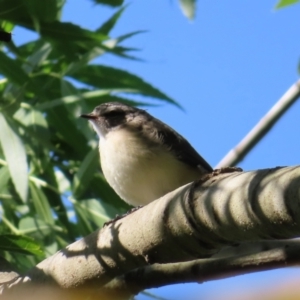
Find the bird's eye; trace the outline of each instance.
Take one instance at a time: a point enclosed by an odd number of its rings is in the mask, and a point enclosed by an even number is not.
[[[125,117],[125,113],[124,111],[120,111],[116,110],[117,111],[111,111],[103,113],[102,116],[104,117],[106,125],[111,128],[116,127],[124,123]]]
[[[102,115],[105,116],[107,118],[123,117],[125,116],[125,115],[124,111],[108,111],[110,112],[106,112]]]

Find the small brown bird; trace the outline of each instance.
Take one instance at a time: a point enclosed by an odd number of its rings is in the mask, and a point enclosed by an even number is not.
[[[86,118],[90,121],[100,138],[99,147],[101,164],[104,175],[108,182],[120,197],[128,203],[134,206],[145,205],[173,190],[199,178],[204,174],[212,172],[212,168],[197,152],[190,144],[187,140],[170,127],[141,109],[116,102],[112,102],[99,105],[89,114],[84,114],[80,116]]]

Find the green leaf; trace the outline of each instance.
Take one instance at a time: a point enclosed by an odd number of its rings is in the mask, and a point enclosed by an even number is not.
[[[20,66],[20,64],[18,63],[13,59],[9,57],[2,52],[0,50],[0,72],[9,79],[13,82],[21,86],[22,86],[30,79]]]
[[[60,83],[61,79],[57,76],[57,74],[50,73],[44,74],[46,73],[43,73],[36,76],[31,77],[30,84],[34,93],[35,97],[39,97],[32,103],[41,103],[49,101],[52,99],[58,98],[61,96],[60,89]]]
[[[2,20],[1,22],[0,20],[0,25],[1,31],[8,32],[6,33],[11,33],[14,27],[14,24],[8,21],[4,20]]]
[[[1,192],[6,191],[8,182],[10,178],[10,176],[9,171],[7,166],[3,166],[2,168],[1,166],[0,173],[0,193],[3,193]]]
[[[46,120],[42,112],[32,107],[26,105],[26,109],[22,107],[14,114],[14,119],[19,121],[23,126],[26,131],[26,136],[25,138],[32,136],[33,139],[37,139],[37,141],[40,145],[43,144],[43,147],[47,146],[51,147],[50,138],[50,134],[47,121]]]
[[[52,48],[50,44],[48,43],[44,43],[43,45],[28,57],[26,62],[25,67],[26,72],[32,72],[33,69],[44,61],[48,56],[52,50]]]
[[[8,168],[13,182],[16,190],[23,201],[26,201],[27,197],[28,187],[28,166],[27,164],[25,148],[21,139],[10,126],[1,112],[0,114],[0,141],[4,154],[6,160],[8,164]]]
[[[146,33],[148,31],[143,30],[139,30],[137,31],[131,32],[120,36],[115,39],[118,42],[116,43],[120,43],[120,42],[130,38],[134,36],[142,33]],[[138,50],[133,48],[128,48],[126,49],[136,50]]]
[[[120,211],[111,205],[96,199],[87,199],[79,201],[73,200],[74,206],[77,213],[80,217],[82,221],[86,224],[87,228],[93,229],[94,231],[95,227],[90,227],[89,223],[92,222],[98,229],[98,227],[102,227],[104,223],[108,221],[110,219],[115,217]]]
[[[51,208],[44,193],[43,192],[41,187],[36,185],[34,182],[30,181],[30,183],[29,183],[32,201],[34,205],[35,209],[37,213],[46,223],[54,225],[52,224],[56,223],[54,222],[54,218],[52,213]]]
[[[18,51],[23,58],[26,58],[30,56],[41,48],[45,43],[45,41],[41,39],[39,39],[37,40],[28,42],[18,47]],[[47,41],[46,43],[48,44]]]
[[[46,22],[52,22],[56,20],[58,20],[64,1],[60,0],[42,0],[44,1],[36,0],[32,0],[28,1],[23,2],[25,5],[29,14],[34,18],[41,21]]]
[[[196,5],[196,0],[179,0],[180,6],[183,13],[187,18],[192,19],[193,19],[195,15]]]
[[[41,104],[37,106],[37,109],[42,110],[46,110],[57,107],[58,106],[72,104],[82,101],[87,101],[95,99],[99,99],[99,102],[101,102],[101,97],[108,95],[113,91],[118,92],[118,90],[115,90],[109,89],[111,90],[97,90],[83,93],[79,95],[73,95],[64,97],[57,99]],[[121,92],[126,92],[125,88],[124,90],[119,90]]]
[[[29,235],[35,239],[43,240],[46,237],[52,232],[51,227],[51,226],[42,220],[38,218],[28,217],[24,217],[20,220],[19,225],[19,229],[22,234],[24,234]]]
[[[8,20],[12,22],[13,23],[17,23],[21,22],[26,24],[27,23],[31,23],[31,19],[29,14],[27,10],[25,7],[24,1],[20,0],[9,0],[11,1],[4,0],[0,0],[0,8],[1,6],[0,18],[4,20]]]
[[[51,184],[51,188],[45,187],[43,191],[48,200],[50,205],[53,212],[57,217],[57,223],[61,226],[66,227],[62,230],[67,233],[67,237],[65,237],[66,242],[70,243],[70,242],[75,240],[78,234],[74,230],[74,228],[71,223],[68,217],[68,211],[67,213],[68,208],[66,206],[64,196],[65,190],[60,194],[59,187],[65,188],[62,185],[64,184],[66,179],[60,176],[59,180],[54,168],[50,167],[52,168],[48,168],[43,176],[49,185]],[[56,235],[56,240],[58,240],[58,235]],[[72,209],[73,211],[73,206]]]
[[[103,55],[106,51],[102,46],[100,47],[95,47],[91,49],[91,50],[87,52],[78,59],[75,61],[71,62],[65,70],[64,75],[67,76],[68,76],[73,73],[80,69],[81,69],[81,67],[86,65],[87,64],[92,60],[99,56]]]
[[[73,194],[75,198],[79,198],[88,187],[89,189],[89,183],[93,176],[97,168],[99,168],[99,155],[97,147],[96,149],[92,149],[86,156],[82,162],[79,169],[75,175],[73,181]]]
[[[57,148],[56,152],[60,151],[59,157],[61,157],[67,164],[70,160],[77,159],[81,160],[84,156],[89,151],[88,142],[86,137],[81,131],[76,129],[76,122],[78,124],[79,116],[70,115],[67,110],[65,106],[60,106],[53,109],[47,111],[47,121],[51,125],[50,129],[54,131],[51,138],[56,140],[53,142],[57,144]]]
[[[3,235],[0,235],[0,248],[1,250],[5,250],[11,252],[16,252],[26,254],[42,256],[44,253],[40,245],[35,241],[31,238],[26,236],[22,236],[7,234]]]
[[[61,14],[61,9],[66,0],[42,0],[44,1],[34,0],[27,1],[21,0],[0,0],[0,5],[1,9],[0,16],[1,19],[7,20],[31,30],[39,29],[42,22],[51,22],[59,19]]]
[[[118,6],[122,5],[123,4],[123,0],[92,0],[97,4],[103,4],[115,7]]]
[[[290,5],[295,4],[299,2],[300,2],[300,0],[281,0],[276,4],[275,9],[278,9],[283,8]]]
[[[16,85],[9,82],[7,82],[7,84],[2,94],[2,99],[1,103],[0,112],[2,109],[2,112],[10,116],[11,116],[19,109],[20,105],[20,103],[24,100],[24,96],[26,89],[25,85],[21,87],[19,87]]]
[[[71,23],[65,22],[53,22],[51,23],[43,23],[40,25],[40,29],[42,37],[50,41],[55,49],[62,54],[63,54],[70,60],[78,59],[82,55],[89,51],[93,48],[101,45],[102,42],[108,39],[108,37],[99,32],[95,32],[85,29],[84,29],[77,25]]]
[[[72,42],[77,43],[93,41],[98,43],[103,41],[109,38],[105,35],[85,29],[84,29],[79,26],[72,23],[66,22],[60,22],[55,22],[42,24],[41,29],[41,35],[54,39],[53,40],[65,42]]]
[[[147,83],[139,77],[130,73],[126,71],[106,66],[100,65],[88,65],[70,75],[72,77],[77,80],[81,81],[92,86],[98,87],[102,89],[127,89],[132,90],[132,93],[136,93],[145,96],[152,97],[164,100],[173,104],[178,105],[175,101],[148,83]]]
[[[79,235],[85,236],[88,234],[92,232],[96,229],[92,224],[90,221],[89,217],[86,213],[84,209],[82,209],[82,208],[79,201],[74,200],[73,203],[76,215],[76,217],[77,231],[81,234]]]
[[[113,28],[125,9],[125,7],[124,7],[120,9],[114,14],[103,24],[102,24],[100,28],[95,31],[103,34],[108,35],[109,33]]]
[[[80,94],[78,90],[74,85],[69,82],[70,81],[64,80],[62,78],[61,83],[61,94],[63,97],[71,95],[78,95]]]

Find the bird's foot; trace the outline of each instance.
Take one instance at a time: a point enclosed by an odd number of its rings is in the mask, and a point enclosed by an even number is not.
[[[104,223],[103,227],[105,227],[116,222],[117,221],[129,215],[138,210],[142,207],[144,206],[137,206],[135,207],[134,207],[125,213],[121,215],[116,215],[115,218]]]
[[[217,169],[216,170],[215,168],[211,174],[214,176],[221,174],[228,173],[238,172],[242,172],[243,170],[242,168],[236,167],[225,167]]]

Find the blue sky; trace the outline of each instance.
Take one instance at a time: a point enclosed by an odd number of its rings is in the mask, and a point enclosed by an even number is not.
[[[108,55],[99,58],[96,62],[125,69],[140,76],[176,100],[184,107],[185,111],[180,110],[176,107],[166,104],[147,110],[152,114],[170,125],[187,138],[205,159],[214,167],[228,151],[238,143],[283,94],[298,78],[297,70],[300,56],[299,20],[300,12],[300,5],[296,5],[277,11],[273,10],[276,0],[256,1],[199,1],[195,21],[189,21],[183,16],[176,1],[160,0],[132,1],[113,32],[115,36],[139,29],[149,30],[125,42],[127,46],[136,47],[142,50],[136,54],[146,62],[139,62],[125,60]],[[246,170],[251,170],[279,166],[299,164],[300,143],[299,139],[300,117],[300,103],[297,102],[276,125],[272,130],[239,165]],[[226,280],[220,280],[200,285],[194,284],[167,287],[151,292],[172,299],[225,299],[224,294],[230,299],[232,294],[258,290],[277,285],[284,280],[289,281],[300,276],[300,269],[288,269],[241,276]],[[63,20],[74,22],[90,29],[95,29],[113,13],[113,9],[93,5],[92,1],[82,0],[72,1],[68,0],[63,15]],[[16,29],[14,33],[14,40],[18,44],[35,36]],[[149,299],[141,295],[137,299]]]
[[[190,22],[183,17],[176,1],[149,0],[149,1],[132,1],[113,32],[115,36],[139,29],[144,29],[149,31],[127,41],[127,45],[140,48],[138,55],[147,61],[143,63],[124,60],[108,55],[100,58],[96,62],[126,69],[142,77],[178,101],[184,107],[185,112],[166,104],[158,108],[150,108],[149,112],[166,122],[183,134],[212,165],[216,165],[227,152],[242,139],[245,135],[298,77],[297,68],[300,55],[300,44],[298,36],[300,5],[295,5],[279,11],[274,10],[275,1],[265,1],[259,5],[249,1],[228,1],[216,4],[209,1],[199,2],[195,21]],[[297,164],[296,153],[299,153],[300,145],[292,131],[296,130],[300,121],[297,115],[300,104],[296,104],[277,125],[274,129],[252,152],[240,165],[246,169],[266,168],[276,165],[290,165]],[[94,6],[88,1],[71,1],[67,2],[64,19],[68,21],[75,21],[93,30],[111,13],[110,9]]]

